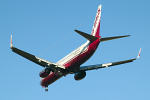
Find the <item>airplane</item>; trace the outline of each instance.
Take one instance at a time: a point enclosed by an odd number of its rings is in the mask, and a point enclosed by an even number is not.
[[[21,50],[13,46],[12,41],[12,34],[11,36],[11,40],[10,47],[12,50],[12,51],[25,58],[43,67],[44,68],[39,74],[39,75],[41,78],[41,83],[40,83],[42,87],[45,87],[45,91],[48,91],[48,85],[52,84],[53,83],[57,80],[61,78],[63,76],[65,76],[69,74],[74,74],[74,79],[78,81],[78,80],[82,80],[86,75],[86,71],[94,70],[96,69],[105,68],[113,66],[127,63],[132,62],[138,58],[140,57],[141,49],[140,50],[138,54],[137,58],[121,61],[108,63],[92,65],[84,66],[80,66],[89,59],[95,52],[100,42],[102,42],[106,41],[121,38],[128,37],[131,35],[118,36],[101,38],[100,33],[100,29],[101,11],[101,5],[99,5],[98,8],[95,19],[91,35],[84,32],[77,30],[73,30],[82,36],[87,39],[86,43],[85,43],[66,56],[56,63],[51,62],[43,59],[31,54]]]

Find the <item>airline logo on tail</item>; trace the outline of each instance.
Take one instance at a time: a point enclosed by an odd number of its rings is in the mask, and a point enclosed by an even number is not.
[[[92,31],[92,35],[98,37],[99,35],[100,25],[101,11],[101,4],[98,8],[97,13],[93,27]]]

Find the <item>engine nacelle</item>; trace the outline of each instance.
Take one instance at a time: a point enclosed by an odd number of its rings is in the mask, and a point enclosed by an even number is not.
[[[48,68],[47,68],[43,70],[39,73],[39,75],[42,79],[43,78],[47,77],[50,73],[50,69]]]
[[[74,77],[75,80],[81,80],[86,76],[86,72],[85,71],[81,71],[77,73],[76,73]]]

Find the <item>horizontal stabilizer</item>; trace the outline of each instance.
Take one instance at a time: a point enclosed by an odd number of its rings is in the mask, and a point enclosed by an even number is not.
[[[102,42],[111,40],[121,38],[125,37],[129,37],[131,35],[126,35],[124,36],[119,36],[111,37],[101,38],[100,41]]]
[[[98,38],[89,34],[76,30],[73,30],[88,40],[92,42],[96,40],[97,38],[98,40]]]

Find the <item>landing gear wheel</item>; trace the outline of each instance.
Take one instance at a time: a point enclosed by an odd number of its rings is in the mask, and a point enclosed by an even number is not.
[[[48,89],[45,89],[45,91],[48,91]]]
[[[48,87],[45,87],[45,91],[48,91]]]

